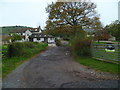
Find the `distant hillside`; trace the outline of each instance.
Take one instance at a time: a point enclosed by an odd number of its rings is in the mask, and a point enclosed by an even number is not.
[[[32,27],[20,26],[6,26],[4,27],[0,27],[1,28],[2,28],[2,34],[8,34],[12,31],[16,29],[25,28],[30,28]]]

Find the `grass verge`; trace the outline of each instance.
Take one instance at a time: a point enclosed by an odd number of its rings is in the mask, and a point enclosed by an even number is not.
[[[78,57],[74,59],[76,60],[76,61],[83,65],[88,66],[91,68],[92,68],[98,71],[107,72],[114,74],[116,74],[120,73],[119,69],[117,68],[119,68],[119,64],[108,63],[103,61],[101,61],[91,58]]]
[[[45,50],[45,49],[47,46],[47,44],[43,43],[41,43],[35,46],[37,47],[34,48],[30,48],[28,49],[27,47],[26,52],[29,52],[24,56],[16,57],[6,58],[2,60],[2,76],[3,78],[13,70],[17,67],[24,62],[28,60],[36,54],[41,52],[41,51]]]

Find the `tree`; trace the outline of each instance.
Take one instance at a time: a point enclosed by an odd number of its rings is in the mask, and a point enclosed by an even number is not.
[[[99,18],[95,10],[96,6],[94,3],[90,2],[55,2],[57,3],[53,3],[47,6],[46,10],[49,15],[49,17],[46,23],[47,24],[46,27],[47,30],[58,30],[58,27],[61,31],[62,30],[61,28],[65,29],[62,31],[68,30],[66,31],[72,32],[74,32],[69,30],[77,30],[77,29],[81,30],[98,29],[102,27],[101,25],[101,21],[100,23]],[[71,34],[74,34],[78,31],[73,31],[75,32]]]
[[[107,24],[105,28],[112,36],[116,37],[116,40],[120,41],[120,21],[118,20],[117,20],[112,23],[108,25]]]
[[[18,40],[22,40],[22,36],[17,34],[13,34],[11,38],[11,41],[14,42]]]
[[[11,37],[6,35],[2,35],[2,41],[5,43],[9,43],[11,38]]]
[[[103,29],[96,31],[95,34],[94,40],[98,40],[99,43],[99,40],[108,40],[111,36],[108,32],[107,30]]]

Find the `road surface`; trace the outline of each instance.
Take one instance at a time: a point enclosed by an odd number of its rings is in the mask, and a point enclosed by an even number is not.
[[[3,88],[117,88],[118,86],[118,81],[116,77],[116,75],[114,75],[107,73],[97,72],[85,66],[79,64],[72,59],[69,54],[69,49],[66,47],[49,47],[47,50],[41,53],[35,57],[33,59],[29,60],[21,65],[13,71],[3,79],[3,85],[2,83]]]

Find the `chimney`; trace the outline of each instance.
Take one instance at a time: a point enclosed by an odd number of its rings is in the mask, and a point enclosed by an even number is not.
[[[41,33],[41,27],[40,26],[38,27],[39,33]]]

